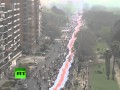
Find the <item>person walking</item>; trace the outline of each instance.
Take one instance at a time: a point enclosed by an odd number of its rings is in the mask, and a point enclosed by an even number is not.
[[[41,90],[41,86],[39,86],[39,90]]]

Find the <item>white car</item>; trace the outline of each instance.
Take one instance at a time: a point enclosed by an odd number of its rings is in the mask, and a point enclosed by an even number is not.
[[[28,85],[27,84],[23,84],[23,88],[26,89],[28,88]]]
[[[94,61],[90,60],[89,59],[89,63],[92,63]]]

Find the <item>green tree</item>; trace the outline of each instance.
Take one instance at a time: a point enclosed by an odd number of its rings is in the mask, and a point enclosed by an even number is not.
[[[119,58],[119,42],[118,41],[114,41],[112,44],[112,48],[111,46],[113,56],[114,56],[113,62],[112,75],[112,79],[114,80],[115,71],[114,68],[116,59]]]
[[[104,54],[105,55],[105,59],[106,71],[107,78],[109,81],[110,71],[110,60],[112,56],[112,54],[110,50],[106,50]]]
[[[77,53],[77,56],[81,55],[79,59],[79,61],[82,56],[84,58],[86,56],[93,56],[93,51],[94,53],[93,49],[96,43],[96,37],[92,31],[91,33],[91,31],[86,29],[85,31],[85,29],[81,29],[81,30],[82,31],[78,32],[77,37],[77,39],[75,43],[75,46],[74,46]]]
[[[112,35],[113,33],[112,40],[115,41],[120,41],[120,20],[118,20],[114,25]]]
[[[61,37],[61,33],[60,29],[61,27],[65,27],[66,23],[70,22],[69,21],[68,18],[65,17],[67,17],[64,11],[61,10],[54,6],[50,9],[43,8],[45,9],[42,11],[41,26],[42,32],[44,35],[54,39],[57,38]]]

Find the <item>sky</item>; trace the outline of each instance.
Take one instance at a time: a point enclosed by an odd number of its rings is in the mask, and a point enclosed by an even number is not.
[[[108,7],[120,7],[120,0],[86,0],[88,4],[93,5],[102,5]]]
[[[120,0],[84,0],[84,1],[90,5],[102,5],[108,7],[120,7]],[[47,5],[56,4],[60,4],[64,5],[67,4],[68,1],[71,1],[72,2],[74,6],[79,6],[80,2],[83,1],[83,0],[41,0],[42,3]]]
[[[83,9],[81,8],[86,8],[86,6],[89,7],[93,6],[96,5],[94,6],[98,5],[98,6],[102,5],[102,6],[110,8],[111,7],[116,8],[120,8],[120,0],[40,0],[42,4],[42,5],[46,5],[46,6],[50,7],[54,5],[58,7],[58,8],[63,10],[67,13],[69,13],[67,14],[73,13],[77,11],[81,11]]]

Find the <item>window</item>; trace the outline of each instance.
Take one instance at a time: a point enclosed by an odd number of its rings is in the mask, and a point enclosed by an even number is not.
[[[4,17],[5,19],[5,14],[2,12],[0,12],[0,19],[2,22]]]

